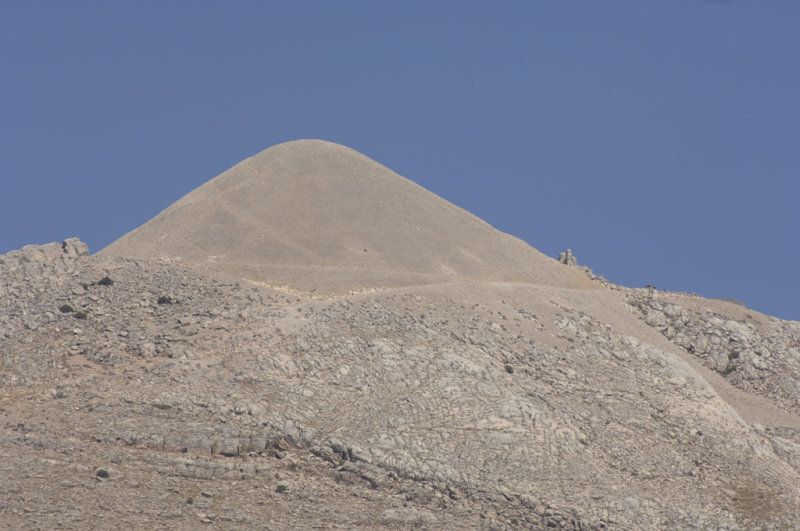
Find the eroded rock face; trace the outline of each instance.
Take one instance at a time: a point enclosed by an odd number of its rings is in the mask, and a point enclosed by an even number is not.
[[[70,238],[60,243],[54,242],[42,245],[27,245],[19,250],[12,251],[4,255],[0,255],[0,259],[11,268],[17,267],[21,264],[32,263],[49,263],[56,260],[67,261],[74,258],[89,255],[88,246],[77,238]]]
[[[68,238],[62,242],[62,251],[69,256],[77,257],[82,256],[87,256],[89,253],[88,245],[81,241],[77,238]]]
[[[779,374],[789,367],[795,325],[777,320],[750,325],[638,291],[604,290],[581,293],[530,284],[448,284],[365,291],[335,296],[261,284],[205,273],[169,260],[134,260],[91,256],[78,241],[32,247],[0,257],[0,441],[0,518],[13,527],[96,527],[112,518],[122,526],[218,524],[223,527],[307,528],[320,525],[443,528],[750,528],[756,525],[793,526],[800,507],[800,436],[791,428],[750,426],[706,381],[675,356],[668,341],[657,343],[641,331],[656,328],[679,345],[690,344],[718,372],[721,344],[746,346],[733,361],[750,366],[727,374],[752,374],[752,390],[788,407],[793,391]],[[766,358],[767,369],[755,368],[746,350],[780,343]]]
[[[628,300],[635,311],[649,325],[702,361],[704,365],[719,373],[738,388],[756,393],[789,410],[800,413],[800,323],[781,320],[748,311],[737,311],[735,316],[706,308],[696,303],[698,298],[673,294],[662,294],[653,290],[628,290]]]
[[[35,301],[51,292],[57,292],[67,284],[72,276],[78,274],[82,264],[88,256],[88,246],[76,238],[71,238],[59,244],[54,242],[43,245],[28,245],[18,250],[0,256],[0,268],[3,273],[0,277],[0,294],[6,311],[0,312],[0,338],[7,337],[19,326],[35,331],[44,319],[48,319],[47,315],[31,315],[18,305],[22,301]],[[83,289],[77,286],[73,289]]]

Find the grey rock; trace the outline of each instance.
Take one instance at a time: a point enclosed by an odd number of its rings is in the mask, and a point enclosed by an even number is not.
[[[382,525],[393,527],[399,526],[413,528],[425,527],[435,525],[437,521],[435,515],[429,511],[412,508],[400,507],[401,508],[386,509],[381,515],[380,521]]]
[[[69,257],[75,257],[88,256],[89,252],[88,245],[77,238],[67,238],[62,243],[62,252]]]
[[[560,253],[557,260],[561,263],[570,266],[577,266],[577,259],[572,253],[572,249],[568,249],[565,251]]]

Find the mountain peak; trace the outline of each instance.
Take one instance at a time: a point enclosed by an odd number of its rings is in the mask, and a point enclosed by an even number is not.
[[[560,265],[522,241],[496,230],[475,216],[428,191],[373,160],[345,146],[321,140],[298,140],[275,145],[245,160],[180,199],[151,220],[103,249],[100,254],[144,258],[173,257],[250,279],[307,289],[339,290],[454,281],[518,281],[577,287],[587,285],[583,276]]]

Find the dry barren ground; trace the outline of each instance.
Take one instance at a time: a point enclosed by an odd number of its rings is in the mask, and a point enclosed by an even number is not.
[[[738,304],[682,294],[618,287],[580,266],[561,264],[350,149],[320,141],[300,141],[273,147],[221,174],[93,257],[79,240],[28,247],[0,256],[0,524],[9,529],[191,528],[336,529],[415,528],[442,529],[797,529],[800,518],[800,325],[756,313]]]

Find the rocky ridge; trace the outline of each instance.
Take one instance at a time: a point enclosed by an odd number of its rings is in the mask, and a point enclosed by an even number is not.
[[[707,307],[702,299],[679,294],[661,293],[654,289],[629,291],[629,301],[639,317],[666,337],[698,358],[709,368],[719,373],[738,388],[761,395],[784,408],[800,414],[800,323],[786,321],[752,312],[734,302],[716,304],[728,307],[717,311]]]
[[[597,289],[588,295],[565,288],[505,282],[451,283],[369,290],[333,296],[263,284],[191,268],[180,261],[89,256],[85,245],[73,238],[62,243],[28,247],[0,257],[0,457],[0,522],[9,527],[139,527],[151,525],[292,528],[566,528],[792,528],[800,519],[800,426],[749,422],[678,355],[690,355],[740,389],[766,399],[791,414],[797,409],[797,326],[727,303],[651,290]]]

